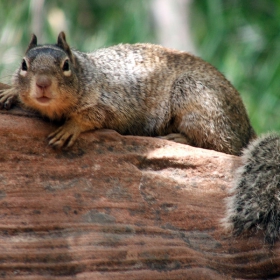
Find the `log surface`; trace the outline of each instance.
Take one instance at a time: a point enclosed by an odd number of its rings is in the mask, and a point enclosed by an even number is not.
[[[10,111],[0,110],[0,278],[9,279],[126,279],[179,279],[265,279],[269,278],[280,279],[280,258],[278,242],[272,248],[264,244],[263,233],[239,237],[233,237],[223,229],[220,222],[225,213],[225,202],[235,169],[239,166],[241,160],[237,157],[148,137],[122,136],[111,130],[105,130],[83,133],[71,149],[59,151],[49,147],[45,137],[57,127],[16,107]]]

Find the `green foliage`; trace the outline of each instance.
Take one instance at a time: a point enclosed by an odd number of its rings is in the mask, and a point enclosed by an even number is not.
[[[147,1],[129,0],[131,1],[121,0],[116,1],[110,0],[80,1],[73,0],[67,1],[46,1],[46,10],[53,11],[59,8],[64,14],[67,21],[67,33],[71,34],[70,43],[78,49],[85,51],[90,51],[96,48],[125,42],[130,43],[151,41],[153,37],[151,35],[149,18],[146,16],[147,12]],[[57,33],[51,35],[57,36]]]
[[[15,60],[21,61],[23,51],[22,46],[22,37],[26,36],[27,25],[30,25],[29,8],[29,1],[24,1],[20,2],[11,0],[13,1],[0,1],[0,63],[0,81],[8,83],[13,72],[15,68]]]
[[[217,67],[233,84],[241,94],[250,116],[253,125],[257,132],[260,133],[265,131],[276,130],[280,131],[280,94],[279,90],[280,72],[280,35],[279,31],[280,17],[280,1],[268,1],[256,0],[252,1],[232,0],[194,0],[192,7],[192,30],[201,56],[206,60]]]

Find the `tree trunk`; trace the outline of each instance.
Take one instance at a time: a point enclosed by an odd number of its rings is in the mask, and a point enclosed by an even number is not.
[[[262,232],[253,236],[233,237],[222,228],[220,222],[225,212],[225,198],[233,178],[233,172],[240,163],[240,158],[212,151],[200,149],[155,138],[130,136],[122,136],[111,130],[102,130],[82,134],[75,145],[69,150],[54,150],[47,145],[46,137],[56,126],[18,108],[8,111],[0,111],[0,254],[0,277],[7,279],[79,279],[152,279],[156,280],[169,279],[266,279],[280,274],[279,243],[272,248],[264,245]]]

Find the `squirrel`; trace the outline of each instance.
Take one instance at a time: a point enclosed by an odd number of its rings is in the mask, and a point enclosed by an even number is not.
[[[49,136],[49,144],[55,147],[71,147],[81,132],[91,130],[104,128],[113,129],[122,134],[127,134],[143,136],[167,136],[167,139],[176,140],[195,146],[214,150],[230,154],[240,155],[241,151],[256,135],[251,125],[239,93],[221,73],[209,64],[198,58],[187,53],[169,49],[157,45],[147,44],[122,44],[97,50],[91,53],[84,53],[71,49],[66,41],[65,32],[60,32],[56,45],[37,45],[37,37],[33,35],[19,69],[14,73],[12,89],[0,92],[0,107],[8,109],[17,100],[26,107],[30,108],[51,119],[65,120],[64,124]]]
[[[36,111],[52,120],[63,120],[64,124],[48,136],[50,145],[59,148],[72,146],[81,132],[104,128],[113,129],[124,135],[157,136],[170,140],[234,155],[241,155],[244,148],[249,147],[244,153],[245,161],[243,168],[234,188],[232,199],[228,203],[228,211],[224,223],[233,228],[233,232],[239,233],[262,224],[266,230],[269,242],[274,241],[279,230],[280,216],[277,211],[278,204],[277,187],[280,183],[276,173],[278,167],[271,160],[279,154],[279,138],[270,136],[258,139],[251,125],[244,105],[238,92],[226,78],[216,68],[199,58],[185,52],[174,50],[151,44],[122,44],[97,50],[91,53],[84,53],[70,48],[66,40],[65,32],[58,34],[57,44],[37,45],[37,37],[33,34],[23,60],[13,76],[12,88],[0,91],[0,108],[8,109],[18,101],[25,107]],[[258,204],[260,193],[269,192],[269,181],[274,182],[272,186],[273,192],[264,198],[264,205]],[[271,169],[272,177],[264,179],[259,171],[263,164],[263,173]],[[273,206],[265,205],[273,201]],[[262,143],[267,142],[268,148]],[[258,176],[260,181],[254,181]],[[266,167],[264,161],[268,162]]]

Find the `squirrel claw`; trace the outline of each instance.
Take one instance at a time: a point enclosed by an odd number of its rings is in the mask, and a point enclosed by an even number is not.
[[[54,137],[49,141],[49,145],[54,148],[60,149],[65,146],[65,147],[69,146],[64,144],[67,143],[68,138],[64,139],[63,137],[60,138]]]
[[[4,109],[8,110],[12,107],[13,103],[13,98],[11,97],[9,97],[6,102],[2,105]]]

